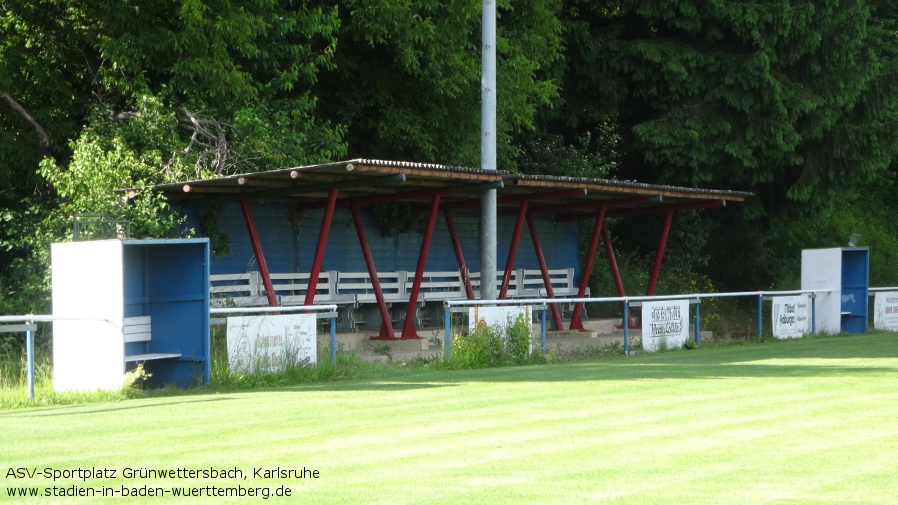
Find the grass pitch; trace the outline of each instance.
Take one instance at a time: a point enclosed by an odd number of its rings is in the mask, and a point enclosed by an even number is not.
[[[408,503],[526,503],[739,504],[774,503],[805,504],[896,503],[898,484],[898,334],[876,333],[612,358],[592,362],[468,371],[423,371],[387,379],[342,382],[251,392],[194,395],[0,412],[0,499],[24,503],[248,503],[252,502],[401,504]],[[126,469],[241,470],[239,478],[124,477]],[[114,469],[116,478],[51,478],[15,474],[20,470]],[[290,497],[233,496],[178,498],[173,489],[207,489],[206,493],[239,493],[237,486]],[[164,496],[129,498],[97,494],[101,489],[124,489],[162,489]],[[47,497],[53,486],[75,493],[93,490],[94,498]],[[9,489],[35,489],[45,496],[11,499]],[[256,469],[296,470],[290,475],[255,473]],[[318,479],[304,472],[318,470]]]

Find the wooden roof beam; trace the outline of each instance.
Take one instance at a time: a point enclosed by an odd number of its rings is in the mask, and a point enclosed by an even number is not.
[[[240,176],[237,180],[239,186],[246,188],[281,188],[295,186],[290,180],[279,179],[262,178],[246,176]]]
[[[726,206],[726,200],[721,199],[708,201],[678,204],[646,206],[642,207],[613,210],[608,210],[605,217],[624,217],[646,215],[662,213],[670,211],[693,210],[722,207]],[[556,222],[562,222],[586,220],[598,219],[600,213],[589,213],[585,214],[572,214],[554,218]]]
[[[183,184],[182,189],[183,192],[189,194],[212,193],[236,193],[240,192],[240,188],[236,186],[208,185],[190,184]]]
[[[373,187],[387,185],[400,184],[406,181],[406,175],[402,172],[395,174],[382,176],[362,177],[332,182],[323,182],[312,184],[299,185],[299,184],[284,188],[246,192],[240,196],[247,199],[260,199],[276,197],[282,197],[327,191],[333,188],[340,190],[361,187]]]

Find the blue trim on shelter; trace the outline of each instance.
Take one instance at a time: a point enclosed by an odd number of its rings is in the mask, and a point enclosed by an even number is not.
[[[207,383],[211,380],[211,365],[209,336],[210,320],[208,308],[210,303],[209,287],[209,241],[205,239],[122,240],[123,282],[123,317],[152,316],[152,340],[146,343],[125,343],[126,355],[148,353],[176,353],[182,356],[174,359],[144,361],[144,367],[151,376],[150,382],[160,387],[171,383],[186,389],[198,382]],[[133,369],[137,363],[127,363],[126,369]]]

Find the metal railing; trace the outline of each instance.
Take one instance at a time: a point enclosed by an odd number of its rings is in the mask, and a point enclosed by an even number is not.
[[[15,316],[0,316],[0,333],[12,333],[25,332],[26,336],[26,357],[28,400],[29,402],[34,400],[34,334],[37,322],[70,321],[96,321],[113,323],[113,321],[103,318],[79,317],[47,315],[17,315]],[[20,324],[7,324],[9,323],[22,323]]]
[[[35,387],[35,371],[34,332],[38,326],[34,323],[61,321],[97,321],[115,324],[114,320],[103,318],[45,315],[32,315],[27,315],[0,316],[0,333],[25,333],[26,347],[26,375],[28,402],[34,401]],[[315,312],[318,319],[330,319],[331,362],[336,364],[336,327],[335,322],[337,315],[337,305],[318,305],[316,306],[266,307],[246,308],[210,308],[210,314],[263,313],[298,312],[296,311]]]
[[[127,220],[119,220],[113,219],[110,215],[103,213],[81,213],[73,215],[73,241],[76,242],[82,240],[81,232],[84,225],[101,225],[105,227],[111,225],[108,229],[101,232],[102,238],[130,238],[131,234],[131,222]],[[97,237],[91,237],[84,240],[89,240],[99,238]]]
[[[700,312],[701,300],[715,298],[756,297],[758,302],[758,337],[762,337],[763,325],[763,301],[773,296],[808,295],[811,301],[811,332],[814,333],[815,305],[816,296],[821,293],[832,293],[832,289],[733,292],[729,293],[706,293],[671,295],[573,298],[561,298],[551,299],[541,298],[498,300],[444,300],[444,355],[447,360],[450,356],[452,336],[451,325],[451,313],[464,312],[468,306],[485,306],[530,305],[532,310],[540,313],[541,352],[546,353],[546,312],[551,304],[598,303],[623,303],[623,321],[629,321],[629,308],[645,301],[688,300],[695,304],[694,319],[694,340],[698,345],[700,337]],[[12,316],[0,316],[0,333],[24,332],[26,336],[26,346],[28,401],[34,401],[34,332],[39,322],[67,321],[102,321],[114,323],[111,319],[47,315],[16,315]],[[226,308],[210,308],[210,314],[241,314],[297,312],[315,312],[318,319],[329,319],[331,362],[336,364],[336,330],[337,304],[328,305]],[[629,324],[623,324],[624,350],[629,354]],[[871,287],[868,292],[898,291],[898,287]]]
[[[687,300],[695,302],[694,342],[698,345],[700,338],[700,307],[702,299],[737,297],[756,297],[758,301],[758,338],[761,338],[763,329],[763,301],[768,297],[781,296],[808,295],[811,300],[811,333],[815,332],[814,322],[815,316],[815,300],[818,293],[831,293],[832,289],[814,289],[816,290],[762,291],[719,293],[707,293],[672,295],[575,298],[564,298],[548,299],[544,298],[493,300],[448,300],[444,302],[444,357],[449,360],[451,353],[451,313],[465,312],[467,307],[478,306],[519,306],[530,305],[534,311],[540,311],[542,353],[546,353],[546,333],[545,312],[549,304],[599,303],[616,302],[623,304],[623,322],[629,322],[629,307],[635,302],[674,300]],[[629,324],[624,323],[623,327],[624,349],[625,353],[629,353]]]

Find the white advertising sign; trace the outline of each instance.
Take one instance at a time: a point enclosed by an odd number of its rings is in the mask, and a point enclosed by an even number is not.
[[[774,337],[781,339],[792,338],[800,338],[805,334],[810,332],[809,303],[808,296],[790,296],[774,297],[772,300],[772,328]]]
[[[890,331],[898,331],[898,292],[894,291],[888,292],[876,292],[874,298],[874,328]]]
[[[654,352],[662,348],[678,348],[683,346],[688,338],[689,326],[689,300],[684,300],[668,301],[644,302],[642,306],[642,342],[643,350],[647,352]]]
[[[317,364],[317,337],[316,318],[314,314],[290,314],[288,315],[271,315],[227,318],[227,332],[228,360],[231,371],[239,370],[251,373],[257,370],[272,372],[285,370],[288,364]]]

